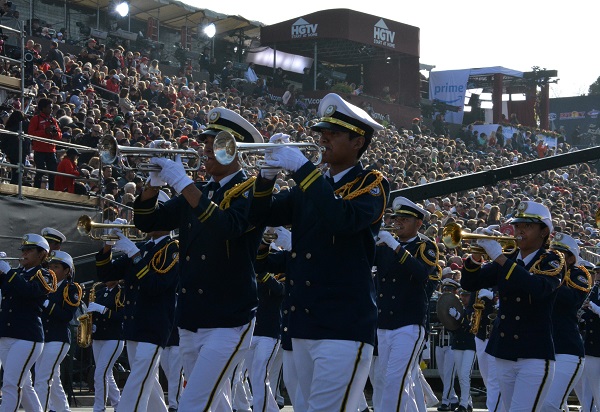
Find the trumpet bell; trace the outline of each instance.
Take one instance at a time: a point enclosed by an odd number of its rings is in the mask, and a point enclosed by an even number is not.
[[[82,215],[77,222],[77,231],[83,236],[88,236],[92,239],[106,241],[118,240],[119,236],[107,233],[109,229],[120,229],[126,237],[133,241],[140,241],[144,240],[146,236],[144,233],[138,232],[134,225],[130,224],[102,223],[93,222],[92,218],[87,215]]]
[[[445,226],[442,232],[442,241],[447,248],[453,249],[461,247],[463,240],[470,240],[485,239],[496,240],[500,243],[505,254],[509,254],[515,251],[517,247],[516,238],[512,236],[504,235],[491,235],[477,234],[464,232],[460,224],[452,222]],[[471,253],[484,255],[486,250],[476,245],[471,244],[467,249]]]
[[[457,248],[461,246],[462,236],[462,229],[461,225],[457,223],[452,222],[447,224],[444,228],[442,232],[442,241],[447,248],[453,249]]]
[[[232,163],[238,156],[238,152],[236,142],[234,137],[231,133],[224,131],[220,131],[215,137],[213,145],[213,150],[216,161],[223,165],[228,165]]]

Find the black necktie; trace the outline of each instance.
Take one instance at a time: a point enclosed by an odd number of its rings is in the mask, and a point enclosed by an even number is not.
[[[523,260],[519,259],[517,259],[516,262],[518,265],[525,267],[525,264]]]
[[[155,245],[155,243],[153,240],[149,240],[144,246],[144,251],[142,254],[143,257],[151,251]]]

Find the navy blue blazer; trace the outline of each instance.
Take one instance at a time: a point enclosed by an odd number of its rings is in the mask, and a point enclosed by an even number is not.
[[[583,311],[582,319],[584,323],[584,345],[585,355],[600,357],[600,316],[585,308]],[[595,304],[600,306],[600,286],[596,283],[593,287],[589,295],[589,300]]]
[[[44,309],[42,313],[42,321],[44,329],[45,342],[57,342],[71,343],[71,338],[70,323],[73,318],[76,311],[80,304],[81,296],[80,288],[75,284],[66,279],[58,286],[57,291],[48,295],[49,304]],[[65,290],[68,289],[68,302],[64,299]]]
[[[106,312],[102,314],[97,312],[92,312],[92,321],[94,326],[93,339],[98,340],[123,340],[123,319],[124,313],[123,309],[125,297],[124,289],[118,285],[109,290],[106,286],[98,286],[96,290],[96,297],[95,302],[107,308]]]

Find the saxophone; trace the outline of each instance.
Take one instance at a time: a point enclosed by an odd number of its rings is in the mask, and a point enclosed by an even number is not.
[[[483,310],[484,310],[485,306],[483,299],[479,298],[479,292],[478,290],[473,307],[473,313],[471,321],[470,333],[476,335],[479,329],[480,324]]]
[[[89,347],[92,342],[92,331],[93,327],[92,316],[92,312],[81,315],[77,319],[79,322],[77,329],[77,343],[79,347],[85,348]],[[96,297],[96,287],[104,282],[95,282],[92,286],[89,293],[89,298],[88,303],[94,302]]]

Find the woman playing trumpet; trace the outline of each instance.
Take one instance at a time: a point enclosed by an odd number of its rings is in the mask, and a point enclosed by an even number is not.
[[[510,222],[515,228],[517,249],[505,256],[500,243],[494,239],[478,239],[477,242],[485,251],[491,262],[484,263],[481,254],[475,253],[465,260],[461,282],[463,288],[472,291],[497,286],[499,295],[499,310],[485,351],[495,357],[504,410],[534,411],[542,407],[552,381],[555,359],[551,317],[554,301],[563,276],[564,258],[561,253],[546,249],[550,234],[554,230],[550,211],[542,204],[530,201],[522,201]],[[494,230],[478,228],[477,233],[492,235]]]

